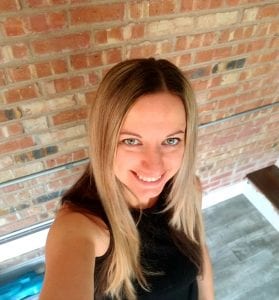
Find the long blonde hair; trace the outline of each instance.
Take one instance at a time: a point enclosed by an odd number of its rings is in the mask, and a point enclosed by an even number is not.
[[[161,91],[167,91],[180,97],[185,107],[187,129],[186,127],[185,150],[181,168],[172,180],[167,201],[166,209],[171,213],[170,225],[173,230],[182,234],[192,246],[188,248],[189,255],[196,264],[201,268],[201,246],[203,242],[203,229],[200,205],[200,192],[195,174],[195,166],[197,131],[197,109],[193,91],[189,82],[178,68],[166,60],[138,59],[124,61],[115,66],[106,74],[99,87],[90,112],[89,123],[90,149],[90,164],[89,171],[91,178],[95,183],[100,199],[108,220],[111,233],[111,242],[113,246],[108,266],[104,292],[117,299],[123,299],[123,294],[128,299],[136,299],[133,283],[136,279],[143,288],[148,288],[140,262],[140,244],[137,228],[124,197],[123,187],[114,174],[113,169],[114,160],[117,147],[119,134],[124,118],[131,107],[140,96]]]

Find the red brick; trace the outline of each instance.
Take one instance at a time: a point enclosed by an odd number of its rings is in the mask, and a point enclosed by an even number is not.
[[[16,36],[25,35],[27,32],[26,28],[25,28],[23,20],[19,17],[10,17],[8,18],[7,18],[3,25],[7,36]]]
[[[232,51],[234,51],[234,55],[240,55],[246,53],[247,53],[248,46],[247,42],[245,43],[243,43],[236,45],[235,49]]]
[[[193,0],[182,0],[181,3],[181,10],[184,11],[191,11],[193,7]]]
[[[63,59],[59,59],[51,61],[51,66],[54,73],[55,74],[59,74],[64,73],[68,71],[67,62]]]
[[[223,5],[223,0],[211,0],[210,3],[209,9],[210,8],[221,8]]]
[[[234,39],[239,40],[243,38],[244,29],[241,27],[242,28],[237,28],[234,32]]]
[[[269,28],[269,24],[257,24],[259,25],[255,26],[254,33],[255,36],[266,36],[268,32]]]
[[[253,34],[254,30],[254,26],[247,26],[249,27],[245,27],[243,30],[243,38],[245,39],[250,38]]]
[[[253,101],[253,102],[241,105],[235,108],[234,113],[235,114],[254,109],[262,105],[262,100],[256,100],[258,101]]]
[[[268,6],[260,7],[257,16],[258,19],[262,19],[268,17],[278,17],[279,13],[279,5],[266,5]]]
[[[95,85],[99,83],[99,77],[95,72],[91,72],[89,75],[89,81],[91,85]]]
[[[103,65],[102,54],[101,52],[94,52],[96,53],[91,53],[88,57],[88,66],[93,67],[95,67]]]
[[[214,146],[219,146],[227,144],[232,142],[236,140],[237,136],[236,132],[235,134],[233,134],[222,136],[218,136],[218,135],[213,139],[212,144]]]
[[[214,50],[203,50],[205,51],[198,52],[196,53],[195,62],[197,63],[209,61],[213,59]]]
[[[237,96],[234,96],[221,100],[218,101],[218,109],[227,109],[233,107],[237,104],[238,101]]]
[[[87,151],[86,151],[83,149],[73,152],[73,161],[75,161],[83,159],[87,157],[88,157],[88,155]]]
[[[19,59],[23,58],[27,58],[29,54],[29,51],[27,45],[22,43],[18,43],[18,44],[11,45],[11,47],[13,55],[14,58]]]
[[[5,135],[4,128],[4,127],[1,128],[0,126],[0,140],[6,137]],[[0,166],[1,168],[1,163]]]
[[[57,166],[62,165],[75,161],[74,157],[74,153],[69,153],[61,155],[60,155],[57,157],[52,158],[48,160],[45,162],[47,167],[48,168],[52,168]],[[52,191],[53,190],[57,190],[61,185],[61,184],[58,180],[50,182],[47,186],[48,186],[48,190]],[[82,151],[85,152],[84,150],[79,150],[81,151],[76,151],[78,152]]]
[[[131,37],[132,39],[136,39],[143,38],[144,37],[144,33],[145,25],[143,24],[136,24],[132,26],[131,31]]]
[[[270,25],[268,33],[271,34],[276,34],[279,30],[279,22],[275,20],[275,21],[270,23]]]
[[[225,0],[226,4],[230,6],[235,6],[239,4],[239,0]]]
[[[266,43],[266,39],[259,39],[261,40],[252,41],[254,42],[249,42],[247,47],[247,51],[252,52],[263,49],[264,48]]]
[[[208,0],[193,0],[193,10],[208,9],[210,5],[210,1]]]
[[[5,128],[4,132],[5,130],[5,137],[8,137],[16,135],[22,134],[24,133],[24,129],[21,123],[12,123],[14,124],[10,124],[4,127]]]
[[[239,139],[243,138],[247,138],[247,137],[256,135],[261,131],[261,127],[245,126],[244,126],[239,133],[238,136]]]
[[[143,2],[141,1],[142,2],[136,1],[129,1],[128,5],[130,18],[135,19],[140,19],[142,16]]]
[[[275,101],[274,97],[270,97],[272,98],[266,98],[262,100],[262,106],[269,105],[273,103],[275,103],[276,99]]]
[[[35,65],[37,75],[39,78],[44,77],[50,76],[56,74],[66,73],[67,71],[67,65],[65,60],[61,59],[57,59],[50,62],[39,63]]]
[[[4,70],[0,70],[0,86],[4,86],[6,83],[5,75]]]
[[[24,185],[21,183],[15,183],[17,184],[13,184],[9,186],[3,187],[3,189],[4,193],[8,193],[20,190],[24,188]]]
[[[223,31],[220,33],[219,40],[219,42],[222,43],[229,41],[230,35],[233,31],[234,30],[228,29]]]
[[[253,70],[252,73],[253,77],[254,77],[267,74],[271,71],[272,66],[268,65],[262,65],[258,67]]]
[[[52,115],[52,119],[53,125],[58,125],[67,123],[71,122],[75,122],[81,120],[83,120],[87,118],[88,109],[86,108],[79,108],[81,109],[70,111],[64,111],[53,116]]]
[[[71,78],[70,79],[70,88],[73,89],[77,89],[84,86],[85,85],[84,78],[83,76],[76,76]]]
[[[66,17],[64,12],[53,12],[53,13],[34,15],[29,17],[30,29],[31,32],[44,32],[57,29],[61,29],[65,27],[66,23]]]
[[[115,27],[113,28],[112,28],[108,30],[107,31],[107,38],[109,42],[117,42],[115,41],[119,42],[124,40],[123,35],[123,29],[120,27]]]
[[[214,87],[220,86],[222,81],[222,76],[217,76],[215,77],[211,77],[210,82],[208,86],[209,88]]]
[[[274,37],[271,41],[270,43],[270,47],[273,48],[274,48],[278,49],[279,47],[279,38],[278,37]]]
[[[104,22],[116,20],[118,21],[123,20],[124,14],[124,3],[109,3],[111,4],[103,5],[96,5],[85,7],[73,8],[70,12],[71,23],[74,24],[89,23]]]
[[[258,89],[260,90],[263,85],[263,83],[258,79],[254,79],[256,80],[251,80],[247,82],[243,82],[242,85],[241,90],[247,92],[245,91]]]
[[[171,41],[164,41],[160,43],[160,52],[164,54],[165,53],[171,53],[175,50],[172,49],[174,48],[173,46],[173,42]]]
[[[218,97],[225,96],[225,95],[229,95],[233,94],[238,90],[239,86],[238,85],[236,86],[231,86],[223,88],[219,88],[214,90],[209,93],[208,98],[211,99]]]
[[[210,181],[213,182],[217,181],[218,180],[222,180],[227,177],[230,177],[232,175],[233,171],[229,171],[227,172],[226,172],[217,176],[211,178]]]
[[[91,105],[94,100],[96,96],[96,91],[89,91],[91,92],[87,92],[85,93],[86,103],[89,105]]]
[[[205,91],[203,90],[207,89],[208,85],[208,80],[199,79],[197,80],[193,80],[192,83],[192,87],[193,87],[195,91]]]
[[[8,90],[5,94],[6,103],[12,103],[16,102],[30,99],[38,97],[39,94],[37,86],[33,84],[25,87],[12,89]]]
[[[251,54],[253,55],[249,55],[249,57],[247,59],[247,65],[251,65],[256,63],[260,60],[260,56],[262,55],[258,54]]]
[[[270,53],[264,54],[262,54],[259,61],[263,63],[266,62],[273,62],[277,61],[278,55],[279,55],[278,51],[275,51]]]
[[[26,66],[22,66],[14,68],[8,70],[9,75],[12,82],[23,81],[32,79],[32,77],[30,67],[29,65],[24,65]]]
[[[45,40],[36,41],[32,42],[32,45],[36,54],[49,54],[49,53],[65,51],[86,48],[88,48],[90,43],[90,34],[86,32],[82,32],[84,33],[71,34],[64,36],[52,38],[49,38]]]
[[[167,0],[163,1],[159,0],[154,0],[156,1],[151,1],[149,4],[149,16],[156,16],[170,14],[174,13],[175,9],[175,2],[177,1],[171,0]]]
[[[37,75],[39,78],[44,77],[46,77],[52,75],[52,73],[50,65],[48,62],[44,62],[46,63],[40,63],[35,65]]]
[[[73,68],[74,69],[81,69],[86,68],[88,67],[87,56],[84,54],[78,54],[76,55],[72,55],[71,58],[71,65]]]
[[[219,48],[215,49],[213,57],[218,59],[223,58],[229,57],[231,56],[232,48],[230,47],[222,47],[224,48]]]
[[[179,37],[176,39],[175,50],[178,51],[182,51],[187,49],[188,42],[186,41],[188,40],[186,36],[182,36],[184,37]]]
[[[36,7],[40,7],[49,6],[50,4],[49,5],[48,0],[26,0],[28,7],[34,8]]]
[[[220,186],[221,186],[220,181],[215,181],[217,182],[210,182],[210,183],[203,186],[203,190],[208,192],[208,191],[216,189]]]
[[[61,29],[65,27],[66,27],[67,19],[66,21],[66,16],[64,12],[53,12],[48,15],[48,20],[49,28],[52,29]]]
[[[202,45],[205,46],[209,46],[214,44],[215,43],[216,43],[217,38],[215,33],[213,32],[208,32],[210,33],[205,33],[203,36]]]
[[[6,59],[5,59],[2,47],[0,47],[0,62],[6,62]]]
[[[101,31],[96,31],[94,36],[95,38],[95,42],[98,44],[103,44],[107,43],[108,39],[107,41],[107,31],[105,30],[99,30]]]
[[[198,110],[200,114],[207,112],[210,112],[216,109],[216,102],[210,102],[212,103],[207,103],[200,105],[199,104],[199,108]]]
[[[19,138],[11,141],[5,142],[0,144],[0,153],[2,154],[12,152],[19,150],[20,150],[34,146],[34,143],[32,137],[21,137]]]
[[[48,27],[46,16],[45,14],[43,14],[39,15],[32,16],[29,18],[31,29],[31,31],[36,32],[43,32],[49,30],[49,25]]]
[[[181,55],[179,58],[179,67],[181,67],[189,65],[189,64],[191,61],[191,54],[183,54],[185,55]]]
[[[19,10],[20,8],[18,1],[19,0],[4,0],[0,1],[0,12],[15,11]]]
[[[276,97],[276,95],[278,90],[278,86],[277,84],[273,86],[267,86],[263,88],[262,88],[260,93],[263,97],[273,94],[275,94],[275,99]]]
[[[253,91],[249,91],[244,93],[237,96],[239,101],[239,103],[248,102],[250,100],[254,101],[253,100],[258,97],[258,95],[259,91],[257,90]]]
[[[147,43],[136,46],[132,46],[130,50],[130,53],[129,58],[150,57],[155,56],[157,47],[154,43]]]
[[[111,64],[120,62],[122,59],[122,57],[121,48],[117,48],[113,49],[110,49],[105,52],[105,55],[107,64]]]
[[[68,78],[70,79],[64,78],[54,80],[54,84],[56,92],[62,92],[70,90],[79,88],[84,86],[84,78],[81,76],[74,76],[76,77]]]
[[[197,48],[201,46],[202,42],[203,35],[202,34],[198,34],[196,35],[188,36],[187,41],[188,39],[188,48]]]

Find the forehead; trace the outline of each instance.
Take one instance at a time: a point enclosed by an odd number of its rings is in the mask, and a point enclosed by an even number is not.
[[[167,128],[172,127],[185,127],[186,123],[186,118],[184,105],[182,101],[178,96],[171,94],[167,92],[159,92],[161,93],[150,94],[142,96],[138,98],[133,106],[131,107],[126,116],[123,123],[122,129],[128,129],[131,127],[137,129],[144,128],[149,129],[156,127],[169,129]]]

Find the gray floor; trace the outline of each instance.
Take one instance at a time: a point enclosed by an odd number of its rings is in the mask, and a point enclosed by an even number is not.
[[[206,229],[207,241],[214,269],[214,273],[216,300],[274,300],[279,299],[279,234],[244,196],[240,195],[208,208],[204,210],[204,216]]]

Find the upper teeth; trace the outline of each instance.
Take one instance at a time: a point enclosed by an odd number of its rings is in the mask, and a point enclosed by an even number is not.
[[[140,180],[147,182],[154,182],[160,179],[161,177],[162,176],[156,177],[144,177],[140,175],[137,175]]]

